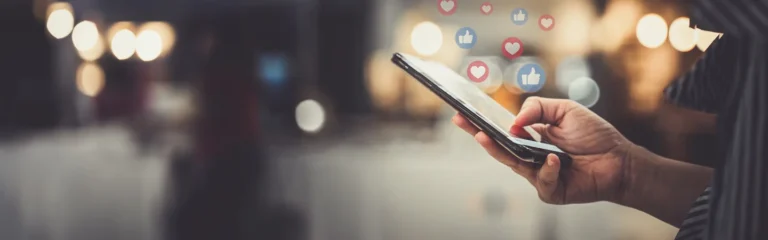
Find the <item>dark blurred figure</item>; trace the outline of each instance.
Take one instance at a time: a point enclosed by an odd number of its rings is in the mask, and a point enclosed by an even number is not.
[[[56,125],[59,118],[56,106],[56,85],[52,72],[52,47],[46,35],[45,24],[34,17],[32,9],[32,1],[1,1],[0,6],[0,30],[2,37],[0,43],[0,70],[2,76],[0,83],[0,138],[7,134],[17,133],[29,130],[38,130],[51,128]]]
[[[196,15],[188,27],[196,30],[191,37],[199,54],[208,58],[202,63],[202,79],[193,80],[198,90],[198,114],[194,131],[194,151],[188,154],[181,154],[174,161],[172,172],[174,193],[169,219],[167,238],[176,240],[201,239],[301,239],[302,221],[299,215],[288,209],[272,207],[266,197],[266,187],[267,161],[259,138],[258,103],[259,81],[254,81],[254,47],[259,41],[249,19],[247,10],[232,10],[213,15]]]

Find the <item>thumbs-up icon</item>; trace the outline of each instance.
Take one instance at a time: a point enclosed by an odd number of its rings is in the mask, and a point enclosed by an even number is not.
[[[538,74],[536,73],[536,69],[532,67],[529,74],[523,75],[522,78],[523,85],[538,85],[540,81],[540,74]]]
[[[473,42],[474,36],[467,30],[464,35],[460,36],[459,37],[459,43],[462,44],[470,44]]]
[[[522,8],[519,8],[512,11],[512,19],[513,23],[517,25],[521,25],[525,24],[528,18],[528,15],[526,10]]]
[[[474,30],[468,27],[464,27],[464,28],[459,29],[456,34],[456,42],[459,47],[464,49],[468,49],[472,48],[475,44],[477,40],[476,34]]]
[[[536,92],[540,90],[546,82],[546,78],[545,73],[541,67],[541,66],[535,63],[528,63],[523,66],[518,72],[517,77],[518,81],[518,85],[520,89],[526,92]]]

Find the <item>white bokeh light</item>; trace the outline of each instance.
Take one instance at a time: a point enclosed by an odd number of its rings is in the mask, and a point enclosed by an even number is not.
[[[661,46],[665,41],[667,37],[668,28],[666,22],[660,15],[656,14],[647,14],[638,21],[636,28],[636,34],[639,41],[642,45],[648,48],[657,48]]]
[[[52,3],[48,8],[49,14],[46,23],[46,27],[49,32],[53,37],[57,39],[61,39],[67,36],[72,32],[74,25],[74,18],[71,5],[68,3],[60,2]]]
[[[166,22],[147,22],[139,27],[139,32],[142,32],[150,30],[156,32],[160,37],[162,41],[162,51],[161,56],[162,56],[170,52],[174,46],[176,41],[176,36],[174,28],[170,24]]]
[[[433,55],[439,51],[442,46],[443,42],[443,35],[441,30],[439,26],[432,22],[426,21],[418,24],[412,29],[410,41],[413,48],[417,53],[423,56],[429,56]]]
[[[325,111],[320,103],[316,100],[308,99],[300,102],[296,108],[295,114],[298,127],[302,130],[309,133],[316,133],[320,131],[323,127],[325,123],[326,117]]]
[[[93,63],[86,62],[81,64],[76,73],[76,84],[79,91],[83,94],[90,97],[95,97],[100,93],[104,86],[105,80],[105,76],[103,70],[97,64]]]
[[[84,51],[78,51],[78,54],[81,58],[82,59],[86,61],[94,61],[99,59],[103,54],[105,50],[105,44],[101,37],[100,36],[97,42],[94,46],[94,47],[88,50]]]
[[[136,53],[139,58],[144,61],[150,61],[154,60],[159,57],[163,50],[163,41],[159,33],[153,30],[149,29],[140,32],[136,38]]]
[[[679,51],[683,52],[687,52],[691,50],[696,46],[697,40],[696,38],[697,36],[694,29],[690,28],[690,19],[686,17],[681,17],[676,19],[670,24],[669,31],[669,40],[672,47]]]
[[[592,79],[588,77],[580,77],[571,82],[569,87],[568,94],[569,99],[577,102],[587,107],[591,107],[595,105],[598,101],[600,97],[600,91],[599,87],[596,82]]]
[[[99,34],[98,29],[95,23],[88,21],[82,21],[75,26],[72,31],[72,40],[75,47],[78,51],[88,51],[95,47],[99,40]]]
[[[579,78],[584,77],[591,77],[591,71],[588,63],[586,59],[581,56],[576,55],[564,58],[557,66],[556,71],[556,86],[559,91],[564,94],[568,93],[570,87],[570,83]]]
[[[111,50],[114,56],[119,60],[124,60],[129,58],[135,53],[136,49],[136,37],[132,31],[127,29],[123,29],[116,32],[112,38],[111,43]]]

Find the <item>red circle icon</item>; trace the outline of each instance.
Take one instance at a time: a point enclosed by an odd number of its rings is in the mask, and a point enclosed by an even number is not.
[[[503,54],[508,58],[508,59],[513,60],[521,56],[524,50],[523,48],[523,44],[521,40],[515,37],[509,37],[502,42],[502,46],[501,46]]]
[[[482,14],[486,15],[490,15],[493,11],[493,6],[490,2],[486,2],[482,4],[480,9]]]
[[[455,13],[457,8],[457,4],[456,0],[437,0],[437,7],[439,12],[443,15],[447,16],[451,15]]]
[[[490,73],[490,69],[488,68],[487,64],[482,61],[477,60],[479,61],[474,61],[469,64],[467,68],[467,75],[470,81],[477,82],[477,83],[485,81],[488,77]]]
[[[539,19],[538,24],[541,29],[545,31],[549,31],[554,28],[555,24],[555,19],[551,15],[545,14],[546,15],[542,15]]]

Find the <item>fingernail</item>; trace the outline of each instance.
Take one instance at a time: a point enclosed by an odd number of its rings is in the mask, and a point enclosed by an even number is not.
[[[548,160],[548,164],[549,166],[553,166],[554,164],[553,160],[549,159],[551,160]]]

